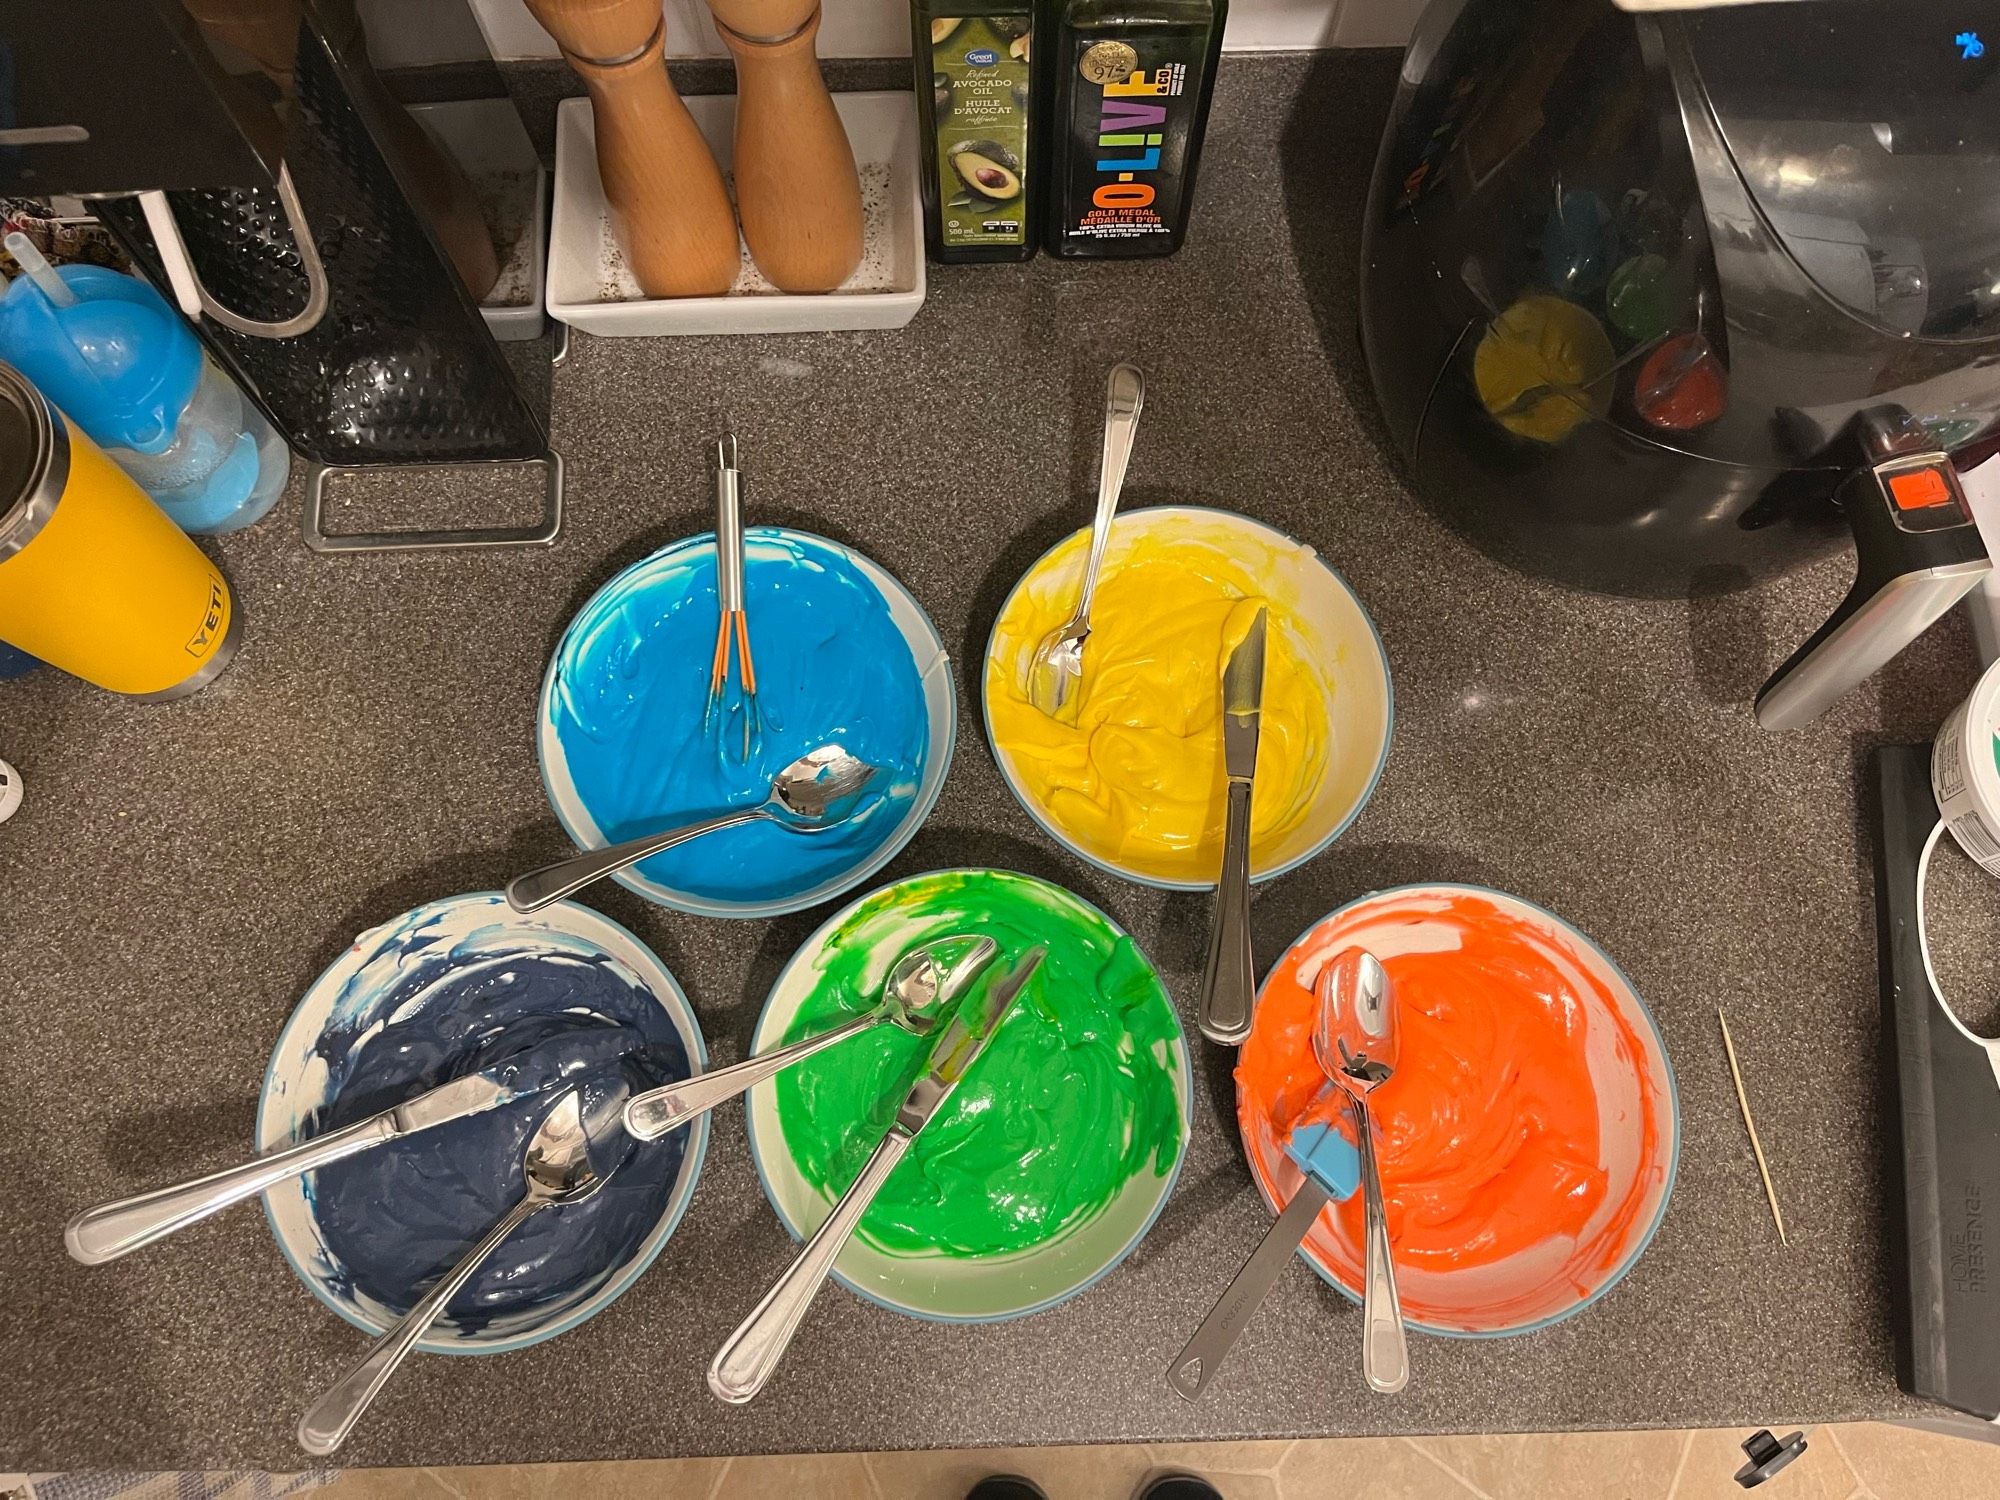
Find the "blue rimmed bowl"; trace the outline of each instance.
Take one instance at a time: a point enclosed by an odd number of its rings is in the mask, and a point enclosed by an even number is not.
[[[1397,1263],[1398,1292],[1409,1328],[1443,1336],[1492,1337],[1532,1333],[1581,1312],[1607,1294],[1639,1261],[1664,1220],[1676,1180],[1682,1123],[1675,1076],[1659,1026],[1632,983],[1604,949],[1565,920],[1523,898],[1478,886],[1438,883],[1383,889],[1346,904],[1307,929],[1272,966],[1260,991],[1256,1025],[1238,1072],[1238,1129],[1259,1193],[1275,1216],[1302,1182],[1269,1120],[1241,1083],[1259,1061],[1255,1052],[1287,1007],[1266,1003],[1277,988],[1312,991],[1323,963],[1348,946],[1362,946],[1392,966],[1397,956],[1421,953],[1446,964],[1488,920],[1503,924],[1510,943],[1560,978],[1572,996],[1563,1025],[1586,1066],[1595,1099],[1598,1171],[1605,1191],[1579,1226],[1552,1226],[1504,1256],[1455,1265]],[[1320,1277],[1357,1303],[1361,1300],[1362,1258],[1357,1213],[1328,1210],[1318,1217],[1297,1251]],[[1376,1105],[1379,1132],[1396,1129],[1393,1076]],[[1473,1117],[1458,1122],[1462,1131],[1517,1125]],[[1415,1032],[1406,1026],[1401,1046],[1407,1066]],[[1445,1054],[1458,1068],[1466,1064],[1453,1049]],[[1467,1016],[1461,1024],[1477,1028],[1484,1017]],[[1450,1047],[1448,1032],[1434,1044]]]
[[[848,824],[810,837],[813,849],[839,850],[839,860],[812,857],[806,877],[777,891],[734,886],[722,863],[735,841],[748,837],[802,838],[763,826],[722,830],[614,873],[613,879],[659,905],[699,915],[729,918],[764,918],[806,909],[853,890],[882,868],[915,836],[940,796],[956,744],[957,706],[949,656],[934,624],[912,594],[880,564],[831,540],[788,528],[763,526],[745,532],[752,599],[750,630],[761,676],[768,677],[768,642],[762,647],[756,601],[759,556],[781,550],[809,568],[849,568],[879,602],[886,637],[908,653],[916,702],[906,705],[921,727],[921,763],[913,779],[871,796]],[[679,786],[649,791],[636,808],[631,793],[609,789],[624,780],[575,764],[565,744],[563,696],[602,635],[660,629],[655,611],[630,607],[663,581],[684,572],[709,632],[714,630],[715,537],[704,534],[677,541],[617,574],[593,595],[568,626],[545,673],[537,714],[537,757],[546,795],[558,821],[577,848],[588,850],[755,804],[769,794],[769,775],[746,772],[724,803],[683,800]],[[676,662],[672,682],[648,684],[642,691],[663,693],[673,732],[699,733],[710,666],[708,635]],[[667,753],[660,740],[645,733],[639,716],[604,731],[613,764],[638,767]],[[766,732],[771,769],[829,739],[818,726],[791,722]],[[640,647],[622,641],[610,670],[638,656]],[[703,872],[701,880],[665,876],[668,869]],[[853,742],[845,747],[867,759],[868,745]]]
[[[1268,525],[1236,512],[1197,506],[1157,506],[1122,512],[1113,522],[1103,566],[1107,575],[1144,540],[1166,538],[1178,546],[1210,546],[1247,572],[1260,572],[1273,609],[1272,628],[1288,633],[1298,656],[1316,668],[1327,715],[1329,755],[1302,817],[1278,840],[1253,844],[1251,879],[1259,883],[1279,878],[1322,854],[1360,815],[1378,785],[1387,761],[1393,732],[1394,696],[1386,650],[1374,623],[1347,581],[1312,548]],[[1096,867],[1133,883],[1169,890],[1213,890],[1217,868],[1193,864],[1180,876],[1137,867],[1116,850],[1095,845],[1060,823],[1036,795],[1013,749],[995,734],[990,704],[996,691],[1024,696],[1034,642],[1010,626],[1031,591],[1072,602],[1079,592],[1090,535],[1086,528],[1056,544],[1023,573],[1001,607],[984,653],[981,700],[989,749],[1012,794],[1047,837]],[[1215,785],[1219,805],[1225,789],[1219,765]]]
[[[1078,1295],[1114,1271],[1136,1249],[1167,1206],[1185,1159],[1191,1124],[1192,1075],[1186,1046],[1164,984],[1134,943],[1133,951],[1154,984],[1166,1034],[1155,1060],[1170,1076],[1179,1138],[1171,1160],[1132,1174],[1103,1208],[1049,1240],[1005,1253],[970,1255],[886,1250],[861,1233],[850,1240],[833,1264],[833,1279],[870,1302],[924,1320],[954,1323],[997,1322],[1036,1314]],[[1129,938],[1116,922],[1082,897],[1036,877],[1005,870],[941,870],[915,875],[858,898],[836,913],[799,947],[773,984],[753,1036],[753,1054],[780,1046],[820,981],[822,964],[854,950],[867,953],[861,992],[877,992],[897,958],[917,944],[954,932],[980,931],[979,889],[985,881],[1007,881],[1036,901],[1054,902],[1065,919],[1115,943]],[[785,1135],[777,1083],[767,1080],[746,1095],[746,1119],[752,1156],[766,1197],[792,1238],[804,1240],[821,1226],[836,1200],[802,1172]],[[904,902],[926,902],[943,890],[955,895],[945,908],[904,909]],[[1018,1013],[1008,1024],[1047,1024]],[[1020,955],[1011,952],[997,960],[994,972]]]
[[[656,955],[623,926],[587,908],[561,901],[530,915],[514,913],[499,893],[476,893],[430,903],[360,935],[313,984],[286,1023],[267,1066],[255,1128],[261,1154],[298,1144],[316,1114],[337,1095],[341,1080],[332,1076],[320,1043],[336,1026],[343,1035],[363,1035],[387,1021],[407,983],[412,954],[450,955],[441,979],[455,968],[489,965],[500,958],[526,953],[601,961],[658,1005],[695,1073],[707,1069],[707,1053],[696,1017],[678,984]],[[688,1209],[705,1153],[710,1125],[705,1115],[693,1122],[657,1219],[631,1253],[562,1296],[465,1327],[443,1318],[416,1344],[419,1350],[443,1354],[493,1354],[524,1348],[576,1327],[614,1302],[654,1262]],[[267,1189],[263,1201],[273,1234],[289,1265],[315,1297],[346,1321],[372,1335],[385,1331],[407,1308],[387,1305],[355,1286],[313,1211],[314,1173]],[[490,1225],[465,1225],[467,1246]],[[626,1162],[619,1171],[639,1170],[639,1162]],[[366,1154],[350,1161],[365,1169]]]

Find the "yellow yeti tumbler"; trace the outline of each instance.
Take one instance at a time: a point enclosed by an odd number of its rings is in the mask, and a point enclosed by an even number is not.
[[[114,692],[157,701],[193,692],[213,680],[226,665],[237,643],[239,623],[227,583],[218,569],[128,476],[13,368],[0,363],[0,638],[69,673]]]

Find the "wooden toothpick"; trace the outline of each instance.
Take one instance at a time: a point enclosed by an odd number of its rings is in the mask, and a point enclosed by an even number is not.
[[[1725,1014],[1719,1005],[1718,1014],[1729,1065],[1741,1111],[1750,1139],[1758,1168],[1774,1219],[1781,1244],[1788,1244],[1784,1222],[1764,1153],[1755,1126]]]

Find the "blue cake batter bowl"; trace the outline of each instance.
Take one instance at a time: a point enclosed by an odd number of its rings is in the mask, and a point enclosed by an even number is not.
[[[763,802],[776,769],[819,744],[836,743],[871,760],[870,733],[891,737],[884,724],[913,726],[921,763],[876,783],[887,795],[866,804],[850,825],[822,833],[794,834],[764,823],[719,830],[618,872],[612,878],[659,905],[703,916],[761,919],[814,907],[859,887],[896,856],[922,826],[942,791],[955,746],[958,707],[948,654],[934,623],[909,591],[879,564],[833,541],[790,528],[766,527],[746,531],[746,596],[760,700],[774,708],[756,764],[744,766],[722,759],[719,737],[701,726],[716,622],[714,534],[683,538],[620,572],[595,593],[570,623],[546,671],[537,712],[537,756],[546,794],[558,821],[578,849],[594,849]],[[852,615],[832,624],[770,604],[775,561],[794,560],[798,579],[846,578],[841,596]],[[848,669],[854,660],[873,661],[869,689],[839,711],[812,699],[819,683]],[[810,864],[796,880],[769,874],[794,852]],[[817,630],[817,656],[801,655],[796,644]],[[757,886],[742,894],[725,888],[737,876]],[[662,877],[663,864],[687,873],[677,880]]]
[[[260,1100],[256,1129],[260,1153],[297,1144],[313,1117],[338,1090],[320,1044],[331,1033],[365,1036],[389,1020],[392,1002],[405,1012],[414,1001],[394,1001],[412,954],[450,952],[452,963],[485,966],[496,955],[534,954],[599,963],[658,1004],[695,1073],[707,1069],[707,1054],[697,1019],[673,975],[639,939],[613,920],[573,903],[559,902],[531,915],[515,914],[498,893],[476,893],[428,904],[360,935],[312,985],[288,1021],[271,1055]],[[710,1123],[705,1115],[694,1121],[656,1221],[623,1259],[563,1295],[467,1327],[440,1318],[415,1347],[438,1354],[495,1354],[528,1347],[575,1327],[610,1305],[649,1267],[671,1237],[690,1203],[706,1149]],[[372,1337],[386,1330],[403,1312],[358,1289],[334,1250],[313,1207],[315,1173],[277,1185],[263,1195],[267,1216],[282,1254],[310,1291],[331,1310]],[[465,1225],[468,1246],[488,1225]],[[641,1161],[626,1161],[618,1172],[643,1170]],[[372,1151],[349,1160],[362,1171]]]

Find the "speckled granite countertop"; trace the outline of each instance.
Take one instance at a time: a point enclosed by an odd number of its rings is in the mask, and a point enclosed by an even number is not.
[[[239,1209],[115,1267],[85,1271],[63,1257],[61,1224],[88,1203],[229,1162],[245,1150],[268,1048],[299,993],[354,933],[428,898],[490,886],[564,849],[533,769],[531,711],[544,661],[574,608],[620,566],[710,521],[704,439],[727,420],[742,437],[751,511],[852,542],[901,576],[933,612],[962,665],[960,751],[932,822],[888,873],[989,862],[1047,875],[1089,896],[1136,932],[1191,1022],[1208,903],[1119,884],[1052,849],[1008,796],[982,741],[971,670],[1006,587],[1046,545],[1087,520],[1104,368],[1132,356],[1150,380],[1128,500],[1240,507],[1315,544],[1352,581],[1386,638],[1399,698],[1394,755],[1366,815],[1324,858],[1255,897],[1254,932],[1265,963],[1316,917],[1368,888],[1431,878],[1492,883],[1555,909],[1607,946],[1660,1017],[1678,1075],[1686,1132],[1672,1211],[1638,1268],[1596,1308],[1548,1332],[1505,1341],[1413,1339],[1410,1389],[1374,1398],[1359,1380],[1357,1311],[1295,1266],[1201,1405],[1183,1404],[1161,1372],[1268,1221],[1237,1150],[1227,1058],[1198,1042],[1195,1134],[1177,1196],[1132,1261],[1069,1306],[1009,1326],[945,1327],[911,1322],[829,1288],[766,1396],[738,1410],[706,1394],[703,1364],[792,1253],[757,1189],[738,1109],[722,1110],[692,1212],[654,1269],[607,1314],[556,1341],[502,1359],[415,1359],[358,1431],[345,1462],[446,1464],[810,1449],[1828,1420],[1914,1410],[1892,1380],[1878,1118],[1881,1092],[1869,840],[1856,780],[1870,743],[1928,739],[1976,670],[1955,621],[1813,729],[1778,738],[1753,727],[1749,694],[1846,586],[1840,561],[1765,592],[1704,602],[1630,603],[1560,592],[1487,562],[1418,507],[1383,454],[1351,333],[1360,196],[1395,67],[1383,54],[1231,62],[1214,108],[1201,208],[1187,251],[1162,265],[934,269],[928,306],[905,332],[781,339],[577,342],[554,382],[553,435],[571,465],[571,521],[553,550],[329,559],[299,544],[296,496],[255,532],[216,544],[247,612],[247,644],[220,683],[185,703],[139,708],[47,673],[0,685],[0,752],[26,773],[28,805],[0,834],[0,1181],[0,1468],[296,1466],[295,1416],[362,1346],[292,1279],[256,1210]],[[825,912],[740,926],[667,914],[606,885],[590,898],[650,942],[691,991],[719,1061],[739,1057],[776,970]],[[1736,1110],[1713,1016],[1728,1004],[1794,1241],[1778,1248]],[[935,467],[938,433],[992,432],[974,473]]]

